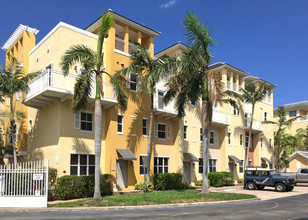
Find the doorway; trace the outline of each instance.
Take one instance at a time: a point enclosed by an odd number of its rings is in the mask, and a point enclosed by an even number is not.
[[[126,160],[117,160],[116,165],[116,180],[117,188],[127,188],[127,181],[128,165],[128,161]]]

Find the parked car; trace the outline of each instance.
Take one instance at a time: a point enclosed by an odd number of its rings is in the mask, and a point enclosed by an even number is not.
[[[275,190],[281,192],[288,191],[292,191],[294,187],[295,183],[294,178],[282,177],[277,170],[261,168],[248,168],[245,170],[244,179],[244,188],[251,190],[259,189],[260,190],[264,189],[265,186],[275,187]]]
[[[292,178],[296,179],[295,180],[295,184],[298,183],[308,183],[308,168],[299,168],[297,172],[295,173],[281,173],[280,172],[281,176]]]

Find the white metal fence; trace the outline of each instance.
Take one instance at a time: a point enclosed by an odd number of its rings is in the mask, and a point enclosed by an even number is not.
[[[44,161],[36,161],[34,162],[29,162],[19,163],[15,165],[14,164],[4,165],[0,166],[0,207],[47,207],[48,191],[48,160],[44,165]]]

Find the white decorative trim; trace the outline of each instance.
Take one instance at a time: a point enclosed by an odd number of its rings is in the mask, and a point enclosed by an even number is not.
[[[130,135],[135,137],[136,135],[137,134],[132,134]]]
[[[2,50],[6,51],[10,48],[12,47],[12,46],[16,41],[21,36],[24,31],[27,31],[35,34],[36,35],[40,31],[35,28],[33,28],[20,24],[14,32],[5,43],[1,48]]]
[[[30,55],[39,47],[53,34],[61,27],[63,27],[70,30],[74,31],[80,34],[82,34],[95,39],[98,39],[98,35],[94,34],[84,30],[71,25],[67,24],[63,22],[59,22],[42,40],[29,52],[29,56]]]
[[[131,115],[132,118],[136,118],[136,116],[135,115]]]
[[[127,53],[119,50],[118,49],[114,49],[114,53],[115,52],[128,57],[131,57],[130,54]]]

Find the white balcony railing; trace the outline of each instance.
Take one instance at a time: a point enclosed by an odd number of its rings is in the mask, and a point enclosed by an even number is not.
[[[231,82],[229,81],[227,81],[227,89],[231,89]]]
[[[119,50],[120,51],[124,52],[124,48],[125,42],[124,40],[116,37],[115,40],[115,49]]]
[[[229,113],[220,111],[216,109],[213,109],[213,113],[212,120],[214,122],[226,124],[230,124],[230,115]]]
[[[237,84],[235,83],[233,83],[233,91],[235,91],[236,93],[237,89]]]
[[[299,118],[300,121],[304,121],[308,120],[308,115],[301,115]]]
[[[69,74],[66,76],[61,72],[56,70],[52,70],[48,69],[48,70],[43,71],[40,75],[35,78],[28,84],[29,88],[28,92],[24,93],[24,100],[26,100],[36,96],[42,93],[47,90],[52,90],[56,91],[60,93],[73,94],[74,88],[78,75],[73,74]],[[104,99],[109,99],[116,100],[116,96],[112,84],[103,82]],[[90,97],[94,99],[95,91],[95,86],[93,85],[91,88],[91,93]],[[92,83],[94,83],[94,79]]]
[[[254,130],[264,131],[263,130],[263,126],[261,121],[256,119],[253,119],[252,128]],[[251,118],[245,118],[245,126],[246,128],[250,128],[250,126]]]
[[[129,52],[131,55],[132,51],[133,51],[137,48],[136,47],[133,43],[129,43]]]

